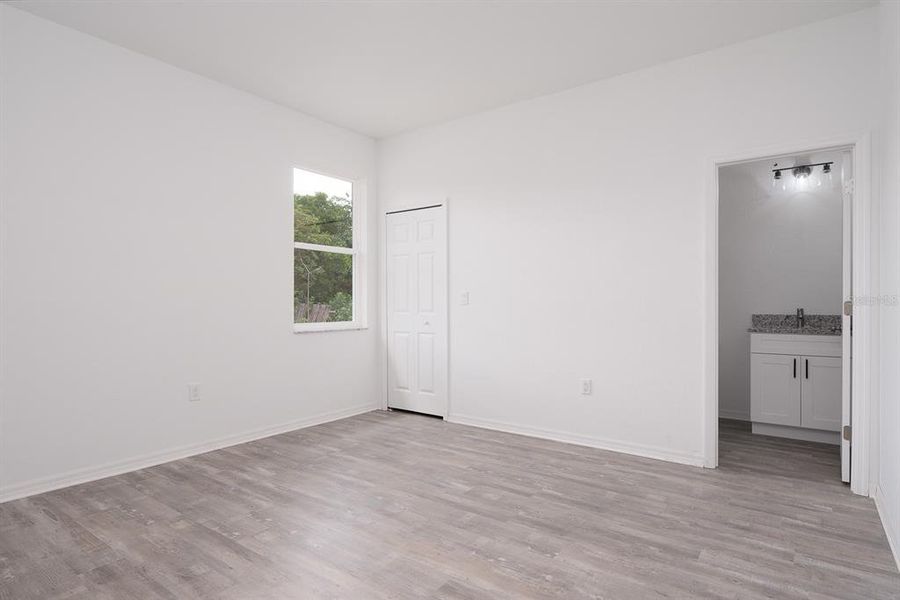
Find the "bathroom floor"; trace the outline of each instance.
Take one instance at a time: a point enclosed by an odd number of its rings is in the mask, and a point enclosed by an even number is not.
[[[720,419],[719,456],[720,470],[737,473],[749,473],[781,479],[791,479],[815,482],[838,489],[845,488],[849,492],[849,487],[840,481],[841,473],[840,446],[834,445],[751,434],[750,422]]]

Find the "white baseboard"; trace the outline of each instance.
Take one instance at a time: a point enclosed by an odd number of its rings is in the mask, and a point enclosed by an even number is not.
[[[900,569],[900,539],[898,539],[892,526],[892,519],[895,517],[892,513],[886,500],[882,494],[879,487],[876,485],[872,495],[894,558],[899,571]],[[900,514],[895,516],[900,519]]]
[[[750,421],[750,416],[749,412],[735,411],[719,408],[719,417],[721,418],[735,420],[746,421]]]
[[[631,443],[560,431],[533,427],[457,414],[451,414],[446,420],[450,422],[460,424],[561,442],[606,450],[637,456],[699,467],[704,465],[703,456],[687,453],[674,452],[668,449]]]
[[[357,415],[379,409],[379,405],[367,404],[321,414],[287,423],[261,428],[200,443],[178,447],[101,465],[78,469],[47,477],[32,480],[0,488],[0,503],[109,477],[240,444]]]

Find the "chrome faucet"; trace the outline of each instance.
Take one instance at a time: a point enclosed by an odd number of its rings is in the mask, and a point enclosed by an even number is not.
[[[803,328],[805,324],[805,314],[803,308],[798,308],[796,312],[797,323],[799,328]]]

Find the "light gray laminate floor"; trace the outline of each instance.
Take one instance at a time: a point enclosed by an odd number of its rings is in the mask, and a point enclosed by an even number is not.
[[[226,598],[230,599],[403,598],[695,598],[862,599],[900,598],[900,580],[872,501],[852,495],[839,480],[839,460],[834,447],[758,437],[733,424],[722,423],[721,469],[713,471],[457,425],[411,414],[374,412],[115,477],[0,505],[0,597],[22,599]]]

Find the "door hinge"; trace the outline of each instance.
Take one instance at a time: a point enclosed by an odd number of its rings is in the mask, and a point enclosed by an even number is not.
[[[855,193],[855,179],[852,178],[845,181],[843,185],[844,192],[851,195]]]
[[[843,302],[843,314],[846,316],[851,316],[852,314],[853,306],[853,302],[850,300]]]
[[[842,429],[842,436],[844,440],[849,441],[847,442],[852,441],[852,427],[849,425],[845,425]]]

